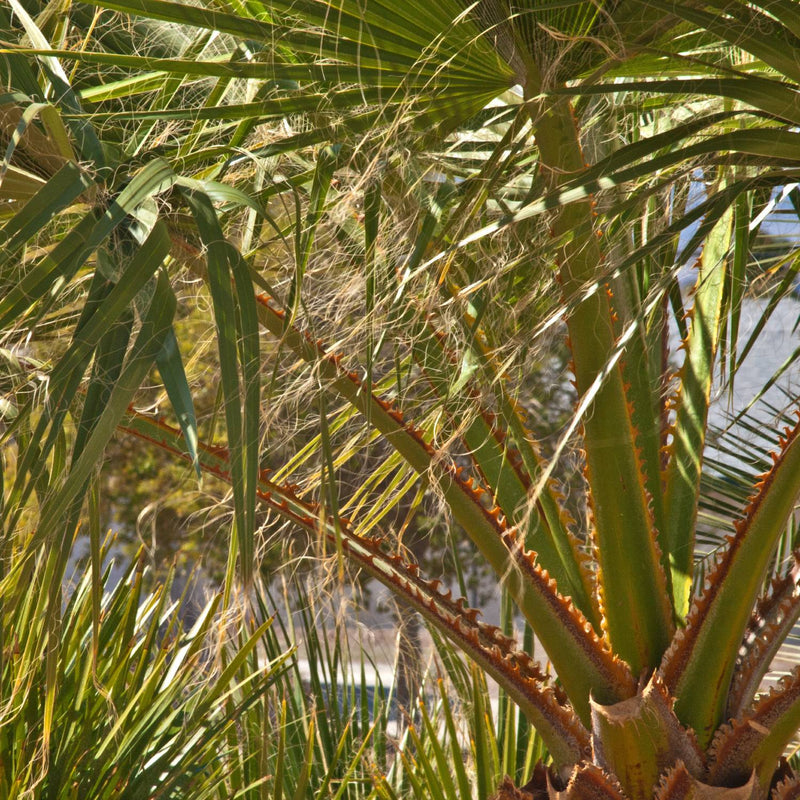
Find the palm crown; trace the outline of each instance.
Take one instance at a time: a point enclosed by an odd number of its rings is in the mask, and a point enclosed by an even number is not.
[[[20,330],[54,314],[84,274],[91,275],[69,349],[51,371],[48,401],[36,414],[37,449],[21,457],[4,522],[14,529],[93,362],[62,486],[44,499],[37,530],[11,568],[25,570],[27,556],[75,525],[89,477],[115,427],[145,438],[233,484],[236,550],[244,583],[253,579],[257,502],[312,533],[385,584],[496,679],[547,744],[550,768],[536,771],[527,791],[565,798],[652,798],[800,796],[800,781],[781,757],[800,724],[800,673],[758,699],[759,684],[800,612],[795,565],[774,562],[800,487],[800,434],[790,425],[731,531],[693,590],[694,554],[712,376],[721,352],[734,371],[748,246],[774,187],[793,182],[798,166],[797,48],[800,18],[793,2],[641,2],[565,3],[221,2],[208,9],[160,0],[95,0],[94,6],[193,27],[197,39],[132,56],[110,34],[77,54],[47,16],[35,22],[13,1],[28,43],[5,53],[6,127],[29,132],[9,147],[2,266],[8,290],[0,303],[0,321]],[[486,560],[541,643],[559,679],[555,682],[509,637],[432,581],[380,531],[388,509],[422,496],[421,477]],[[578,404],[556,450],[580,435],[590,513],[585,531],[570,518],[552,479],[557,459],[545,460],[534,444],[517,374],[532,363],[527,341],[556,327],[564,318]],[[173,325],[175,295],[166,276],[181,265],[207,281],[214,308],[227,436],[226,447],[201,442]],[[272,384],[293,374],[286,356],[308,366],[305,386],[316,397],[319,430],[288,464],[271,473],[260,468],[261,366],[275,355]],[[157,365],[179,422],[176,427],[128,408],[153,363]],[[358,308],[332,309],[324,282],[349,270],[364,278]],[[123,74],[117,83],[94,84],[83,67],[73,89],[61,61],[113,66]],[[338,470],[361,457],[372,466],[362,491],[339,492]],[[676,269],[700,245],[695,282],[685,319]],[[666,356],[670,302],[677,311],[684,361],[674,376]],[[55,245],[38,259],[11,260],[47,225]],[[212,82],[209,102],[175,109],[200,79]],[[264,176],[265,160],[283,155],[290,174]],[[225,38],[220,57],[203,57],[214,30]],[[53,573],[63,572],[68,546],[50,552]],[[706,185],[700,203],[686,204],[690,185]],[[149,108],[136,107],[136,92],[155,89]],[[325,246],[341,261],[314,262]],[[277,347],[267,351],[258,329],[271,333]],[[548,273],[557,276],[558,294],[546,291]],[[38,170],[19,160],[39,151]],[[791,287],[792,266],[774,300]]]

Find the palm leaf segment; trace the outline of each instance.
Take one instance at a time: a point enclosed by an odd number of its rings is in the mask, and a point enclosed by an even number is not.
[[[434,446],[427,426],[417,427],[375,388],[295,324],[298,305],[273,295],[251,306],[235,254],[210,247],[208,267],[220,312],[220,341],[234,343],[229,355],[242,371],[227,378],[230,449],[189,448],[202,466],[235,483],[240,532],[253,526],[248,500],[254,496],[301,527],[316,530],[427,617],[504,686],[544,737],[554,761],[552,773],[537,772],[537,789],[556,797],[663,798],[796,796],[795,778],[777,765],[800,720],[798,676],[754,703],[755,679],[796,612],[794,572],[783,577],[759,600],[773,552],[800,488],[799,428],[788,429],[740,522],[689,608],[694,536],[711,373],[730,299],[728,254],[740,195],[786,179],[768,169],[750,180],[718,181],[698,214],[704,244],[684,347],[687,355],[668,414],[657,349],[647,345],[647,310],[661,307],[633,273],[656,254],[674,254],[674,224],[632,253],[614,239],[614,214],[604,214],[611,236],[597,238],[604,194],[592,194],[650,174],[640,159],[653,156],[665,170],[717,148],[740,154],[741,164],[761,168],[765,152],[784,169],[796,165],[794,82],[796,67],[754,23],[765,20],[778,38],[794,42],[800,31],[792,4],[772,3],[767,17],[757,4],[670,3],[556,4],[454,3],[351,7],[349,3],[248,6],[250,17],[156,0],[101,2],[97,5],[276,44],[270,64],[205,63],[206,74],[269,77],[275,93],[229,110],[205,109],[194,122],[240,117],[235,136],[243,136],[261,122],[325,105],[343,120],[262,147],[264,155],[363,131],[399,114],[422,128],[437,121],[446,131],[481,109],[487,100],[517,82],[538,157],[541,196],[484,230],[461,239],[428,233],[424,249],[439,246],[447,262],[468,270],[470,243],[543,214],[550,224],[553,258],[561,284],[583,429],[597,569],[592,572],[513,403],[506,398],[491,359],[473,342],[483,370],[495,375],[501,413],[482,407],[460,435],[471,463],[469,477]],[[257,477],[251,419],[241,419],[234,406],[251,392],[246,408],[253,409],[253,324],[256,319],[300,358],[316,367],[323,387],[353,405],[416,473],[425,474],[508,589],[544,645],[564,688],[551,687],[541,671],[500,632],[477,621],[475,613],[427,581],[383,540],[366,536],[340,515],[306,500],[292,487]],[[693,142],[691,125],[617,151],[586,171],[583,135],[567,94],[581,94],[580,77],[594,75],[586,96],[613,90],[595,79],[610,70],[608,50],[647,60],[655,54],[669,67],[686,71],[686,62],[666,44],[677,32],[689,42],[698,30],[726,38],[786,77],[754,94],[715,50],[699,63],[703,91],[746,100],[768,121],[758,130],[722,131],[714,145]],[[423,349],[412,355],[430,372],[454,359],[432,320],[420,326]],[[182,449],[177,430],[131,414],[125,427],[168,449]],[[211,204],[186,183],[184,195],[209,246],[220,240]],[[86,154],[106,163],[91,128],[68,102],[59,111]],[[62,208],[47,206],[41,191],[23,207],[26,224],[55,218]],[[181,59],[150,59],[149,68],[175,77],[191,70]],[[667,96],[694,88],[683,79],[653,87]],[[48,260],[24,290],[50,284]],[[81,470],[57,510],[73,502],[85,477]],[[72,200],[87,187],[75,169],[68,179]],[[752,655],[739,656],[754,627],[761,631]],[[151,113],[151,121],[181,117],[166,106]],[[8,223],[5,240],[23,242],[26,233]],[[448,388],[431,379],[432,390],[446,408]],[[19,69],[15,71],[30,95],[37,82]],[[781,609],[764,625],[751,615]],[[211,160],[216,151],[200,147],[196,161]],[[358,92],[330,92],[343,84],[359,84]],[[283,29],[280,14],[294,14],[290,30]],[[124,120],[127,112],[116,110],[106,118]],[[453,288],[444,270],[439,285]],[[195,436],[189,421],[182,435]],[[232,278],[238,298],[227,292]]]

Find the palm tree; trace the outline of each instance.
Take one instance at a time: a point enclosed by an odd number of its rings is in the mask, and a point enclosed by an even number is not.
[[[775,558],[800,490],[798,427],[788,426],[744,506],[732,508],[715,557],[695,563],[695,531],[702,502],[709,399],[715,364],[733,377],[749,244],[775,187],[793,183],[798,167],[797,47],[800,22],[793,2],[626,0],[596,3],[416,2],[217,2],[209,9],[161,0],[93,0],[102,36],[84,32],[76,50],[70,27],[44,11],[37,24],[11,0],[29,40],[5,53],[10,129],[32,132],[10,139],[4,241],[1,323],[18,337],[45,321],[73,327],[73,343],[52,369],[32,437],[20,422],[14,434],[37,444],[22,455],[3,518],[9,542],[49,460],[62,470],[63,484],[44,497],[38,530],[7,568],[20,570],[51,541],[52,575],[62,573],[87,483],[114,428],[121,427],[232,483],[235,549],[245,586],[253,580],[257,501],[383,582],[496,680],[545,742],[549,756],[533,774],[528,793],[567,798],[795,797],[800,784],[784,755],[800,723],[800,672],[761,698],[758,686],[799,614],[794,563]],[[542,645],[559,679],[552,681],[514,639],[425,578],[381,526],[404,501],[408,520],[428,492],[474,544]],[[207,282],[214,310],[227,443],[201,442],[172,320],[175,301],[166,269],[184,266]],[[532,345],[564,319],[577,402],[551,459],[534,444],[525,377],[544,355]],[[265,400],[304,403],[303,418],[318,427],[283,465],[261,470],[261,366],[269,361]],[[200,33],[134,55],[114,26],[101,30],[103,8],[189,27]],[[585,456],[586,526],[570,519],[553,481],[558,457],[577,438]],[[157,363],[179,425],[137,413],[128,406],[152,364]],[[94,364],[67,466],[62,426],[92,359]],[[699,246],[690,308],[685,315],[676,273]],[[673,311],[682,337],[683,364],[674,376],[667,357],[669,318]],[[38,148],[49,156],[31,173],[10,158]],[[91,64],[117,70],[117,82],[92,81]],[[287,448],[268,439],[263,457]],[[792,287],[788,278],[775,289],[775,302]],[[29,250],[44,228],[43,253]],[[66,60],[78,63],[71,89]],[[261,344],[259,326],[276,344]]]

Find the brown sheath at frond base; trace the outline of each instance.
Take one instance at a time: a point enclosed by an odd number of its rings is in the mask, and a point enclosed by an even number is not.
[[[549,772],[540,760],[535,766],[531,779],[523,786],[517,787],[509,777],[505,776],[491,800],[549,800],[548,790]]]
[[[551,784],[549,788],[549,793],[551,800],[628,800],[614,777],[596,765],[587,763],[575,767],[565,790],[561,791],[556,790]]]
[[[697,780],[689,774],[681,761],[673,769],[668,772],[662,780],[654,796],[654,800],[755,800],[759,797],[758,786],[754,773],[744,785],[731,788],[729,787],[712,786]]]
[[[493,795],[491,800],[532,800],[535,796],[515,786],[512,780],[507,775],[501,783],[495,795]]]
[[[778,783],[770,795],[770,800],[800,800],[800,778],[794,777],[790,777]]]

